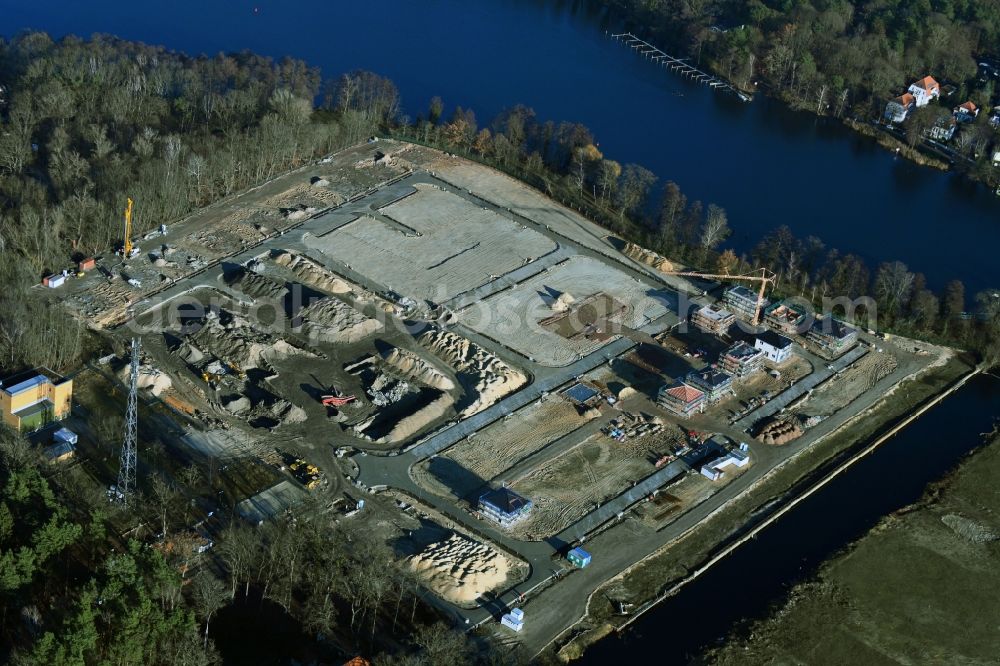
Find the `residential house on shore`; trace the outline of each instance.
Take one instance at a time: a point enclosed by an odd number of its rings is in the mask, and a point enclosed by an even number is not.
[[[928,129],[927,134],[932,140],[942,142],[951,140],[956,132],[958,120],[953,116],[946,116],[937,120],[932,127]]]
[[[904,122],[910,113],[915,107],[915,99],[913,95],[909,93],[905,93],[889,101],[886,106],[884,114],[884,118],[887,122],[900,123]]]
[[[932,76],[926,76],[909,86],[908,91],[913,95],[915,104],[917,108],[924,107],[932,101],[939,98],[941,93],[941,88],[938,82]]]
[[[978,117],[979,109],[976,104],[971,101],[966,101],[966,102],[956,107],[953,111],[953,115],[956,121],[960,123],[967,123],[972,122]]]

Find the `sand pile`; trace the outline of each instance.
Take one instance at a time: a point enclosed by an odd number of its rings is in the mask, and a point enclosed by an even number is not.
[[[302,284],[308,285],[333,294],[345,294],[353,292],[352,285],[345,280],[305,257],[288,252],[282,252],[274,257],[274,262],[291,270]]]
[[[282,301],[290,294],[286,286],[276,281],[253,272],[245,271],[230,283],[230,286],[237,288],[252,299],[266,299],[274,301]]]
[[[779,445],[784,444],[794,440],[801,436],[803,432],[799,424],[791,421],[779,420],[774,420],[767,423],[758,430],[757,437],[764,444]]]
[[[426,385],[443,390],[449,390],[454,388],[454,382],[443,373],[436,369],[426,360],[409,351],[397,347],[393,347],[383,353],[383,360],[389,366],[410,379]]]
[[[446,330],[435,330],[426,332],[418,338],[419,342],[448,363],[460,374],[468,378],[474,393],[473,402],[460,412],[463,417],[469,416],[483,410],[524,385],[528,378],[520,371],[510,366],[494,355],[463,337]]]
[[[457,534],[452,534],[449,538],[429,545],[421,552],[409,558],[409,567],[427,587],[447,601],[458,604],[470,604],[487,592],[497,589],[505,583],[513,567],[512,562],[498,551],[482,543],[474,541]]]
[[[664,272],[676,270],[675,266],[666,258],[652,251],[637,245],[631,242],[627,242],[622,250],[623,254],[638,262]]]
[[[421,409],[401,419],[386,436],[376,440],[376,443],[383,443],[394,444],[403,442],[416,434],[433,422],[446,414],[448,410],[454,403],[454,399],[449,393],[445,393]]]
[[[305,323],[303,327],[306,334],[312,340],[351,343],[369,336],[382,328],[382,323],[365,316],[343,301],[329,296],[314,301],[300,311]]]
[[[164,392],[172,387],[172,381],[170,377],[156,368],[146,365],[140,365],[137,378],[137,386],[139,390],[147,389],[155,396],[159,397]],[[131,366],[126,364],[119,372],[119,378],[126,386],[129,385]]]

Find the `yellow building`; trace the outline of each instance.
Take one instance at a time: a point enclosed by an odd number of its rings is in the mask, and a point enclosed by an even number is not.
[[[66,379],[47,371],[36,370],[31,373],[5,381],[0,388],[0,407],[4,423],[14,429],[21,431],[35,430],[55,420],[60,420],[69,415],[71,407],[72,389],[73,384],[71,379]]]

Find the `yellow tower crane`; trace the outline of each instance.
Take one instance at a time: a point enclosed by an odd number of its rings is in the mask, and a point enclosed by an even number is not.
[[[735,281],[739,280],[760,283],[754,316],[752,320],[752,325],[759,326],[764,300],[764,294],[769,285],[774,285],[776,281],[776,274],[765,268],[753,269],[751,274],[738,275],[724,274],[712,274],[690,271],[664,271],[664,274],[676,276]]]
[[[127,206],[124,215],[124,228],[123,251],[123,258],[128,259],[132,253],[133,247],[131,238],[132,234],[132,221],[133,201],[131,198],[127,198]]]

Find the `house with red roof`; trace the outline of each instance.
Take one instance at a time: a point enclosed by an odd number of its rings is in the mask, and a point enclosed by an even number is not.
[[[925,106],[931,101],[940,97],[941,91],[939,83],[932,76],[927,76],[910,85],[908,92],[912,94],[917,108]]]
[[[887,122],[900,123],[904,122],[911,110],[915,108],[915,99],[913,95],[909,93],[905,93],[888,102],[885,110],[884,117]]]
[[[673,384],[664,386],[660,389],[657,399],[658,404],[677,416],[688,417],[695,413],[704,411],[706,397],[704,392],[684,382],[678,381]]]
[[[979,109],[976,104],[971,101],[968,101],[956,107],[953,111],[954,118],[960,123],[966,123],[974,121],[978,117]]]

